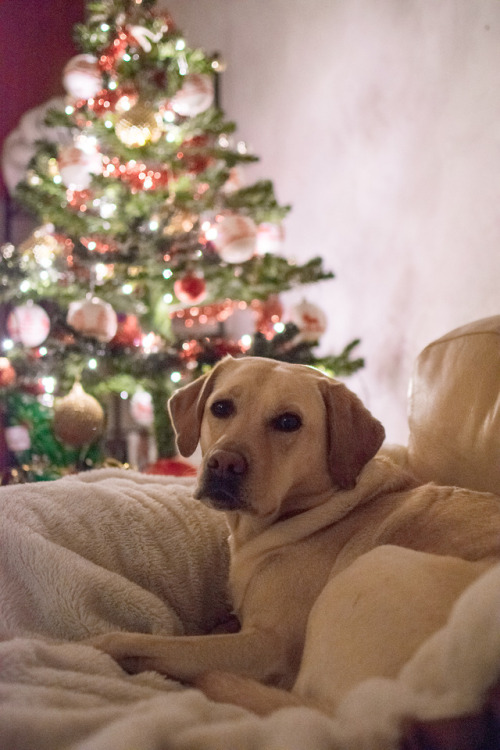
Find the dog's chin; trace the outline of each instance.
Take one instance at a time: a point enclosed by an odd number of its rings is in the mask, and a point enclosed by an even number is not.
[[[221,484],[209,482],[211,483],[202,483],[195,492],[195,497],[205,504],[217,510],[226,511],[244,511],[248,508],[239,491]]]

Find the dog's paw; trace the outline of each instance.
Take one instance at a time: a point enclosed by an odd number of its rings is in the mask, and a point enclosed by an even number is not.
[[[90,637],[80,642],[86,645],[91,646],[110,655],[118,661],[123,658],[130,656],[130,639],[129,634],[120,632],[111,632]]]

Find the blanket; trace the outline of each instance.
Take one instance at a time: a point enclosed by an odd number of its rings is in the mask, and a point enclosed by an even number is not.
[[[409,719],[434,719],[477,711],[487,691],[500,677],[500,564],[489,570],[460,597],[446,626],[424,643],[395,679],[370,679],[352,689],[330,717],[309,708],[289,707],[262,719],[236,706],[212,703],[200,692],[151,672],[129,676],[107,655],[77,641],[91,634],[119,629],[171,634],[206,633],[227,615],[227,530],[223,516],[192,499],[193,481],[104,469],[37,485],[22,485],[0,489],[0,692],[0,747],[6,750],[235,750],[321,750],[398,749],[404,722]]]

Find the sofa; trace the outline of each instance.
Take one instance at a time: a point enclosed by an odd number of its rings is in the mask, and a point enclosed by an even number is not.
[[[494,748],[500,731],[500,563],[463,593],[446,626],[420,648],[395,680],[373,678],[353,688],[331,716],[305,706],[284,708],[263,719],[237,706],[213,703],[200,692],[151,672],[128,676],[110,657],[81,642],[87,636],[117,629],[178,635],[210,633],[230,617],[231,605],[226,593],[228,562],[227,528],[223,516],[192,500],[193,478],[146,475],[112,467],[35,485],[19,485],[0,488],[0,747],[10,750],[123,750],[127,748],[183,750],[284,750],[334,750],[444,748]],[[500,493],[500,315],[459,328],[428,345],[416,360],[409,396],[409,438],[407,446],[386,445],[381,450],[425,481],[432,481]]]

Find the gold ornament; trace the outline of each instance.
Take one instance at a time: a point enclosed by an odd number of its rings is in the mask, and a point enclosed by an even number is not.
[[[19,252],[24,262],[28,262],[31,257],[35,260],[37,264],[43,268],[48,268],[52,265],[56,255],[60,252],[61,246],[59,242],[45,225],[35,229],[30,237],[19,246]]]
[[[53,429],[58,439],[67,444],[74,447],[80,447],[92,443],[102,434],[104,423],[104,413],[102,407],[96,399],[84,391],[78,380],[67,395],[57,401],[54,408]]]
[[[149,105],[139,102],[131,108],[128,112],[124,112],[118,119],[115,125],[115,131],[117,136],[124,145],[132,148],[141,147],[150,142],[154,143],[158,141],[162,134],[161,121],[161,117],[159,113],[154,111]]]
[[[186,211],[180,210],[172,214],[169,218],[168,224],[163,228],[163,236],[171,236],[189,233],[193,228],[197,219],[196,215]]]

